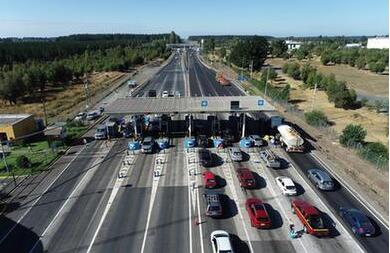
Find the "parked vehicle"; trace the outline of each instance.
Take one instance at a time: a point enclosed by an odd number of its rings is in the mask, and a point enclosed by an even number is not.
[[[204,184],[205,188],[215,188],[217,186],[217,182],[216,179],[215,174],[210,171],[206,171],[202,173],[203,179]]]
[[[242,154],[240,148],[235,147],[231,147],[230,146],[229,151],[232,161],[239,162],[241,162],[243,159]]]
[[[267,167],[274,168],[280,168],[281,166],[280,159],[270,150],[262,150],[264,151],[260,151],[260,156],[266,165]]]
[[[216,230],[212,232],[210,236],[211,243],[212,245],[213,253],[234,253],[233,248],[230,241],[230,237],[228,233],[226,231],[220,230]]]
[[[128,80],[127,82],[128,88],[135,88],[137,86],[137,82],[134,80]]]
[[[169,95],[168,91],[163,91],[161,95],[162,98],[165,98],[169,96]]]
[[[152,153],[154,152],[154,148],[155,144],[154,139],[151,137],[145,137],[143,142],[142,145],[142,150],[141,148],[142,153]]]
[[[86,118],[88,121],[91,121],[96,119],[101,115],[96,111],[90,111],[92,112],[88,112]]]
[[[307,202],[302,200],[296,199],[291,202],[291,208],[293,213],[295,213],[303,225],[304,227],[304,232],[312,235],[319,236],[325,236],[329,235],[329,229],[325,227],[324,222],[318,209]]]
[[[296,130],[291,127],[287,125],[281,125],[277,127],[278,132],[280,133],[280,137],[281,145],[285,148],[286,152],[304,152],[304,141],[303,139]]]
[[[211,145],[211,140],[205,135],[199,135],[198,138],[198,143],[200,147],[207,148],[211,147],[212,143]]]
[[[281,177],[276,177],[275,179],[278,186],[281,190],[283,195],[294,196],[292,195],[297,195],[297,190],[295,185],[292,179],[288,177],[284,176],[279,176]]]
[[[148,93],[148,97],[156,97],[157,95],[156,90],[149,90]]]
[[[113,138],[117,138],[119,135],[119,128],[117,123],[112,121],[108,121],[106,124],[107,132],[108,137]]]
[[[333,190],[334,188],[334,183],[332,179],[328,173],[326,171],[318,169],[309,169],[307,172],[307,176],[309,179],[318,189],[323,190]]]
[[[234,133],[229,129],[225,129],[227,130],[222,131],[222,135],[221,136],[224,140],[225,145],[229,146],[233,144],[232,143],[236,142],[236,137]]]
[[[223,213],[222,208],[220,197],[218,193],[205,193],[204,196],[206,204],[206,210],[205,214],[208,216],[213,217],[218,217],[222,216]]]
[[[106,139],[107,137],[107,129],[105,125],[98,125],[96,129],[95,136],[94,136],[96,140]]]
[[[85,112],[79,112],[76,116],[74,120],[77,121],[81,121],[86,119],[87,115],[87,113]]]
[[[342,218],[356,236],[363,237],[369,237],[374,236],[376,232],[374,226],[371,222],[369,218],[361,211],[357,209],[353,208],[346,208],[342,207],[339,209],[339,213]]]
[[[199,157],[199,161],[201,165],[205,167],[209,167],[213,166],[213,158],[212,153],[208,150],[204,148],[198,150]]]
[[[241,187],[250,189],[256,187],[256,181],[253,174],[251,170],[247,168],[240,168],[236,170],[237,177],[239,181]]]
[[[259,228],[269,228],[272,226],[272,222],[270,218],[266,208],[264,204],[260,199],[254,198],[250,198],[246,200],[245,206],[250,218],[251,224],[252,227]]]
[[[197,143],[195,138],[193,137],[189,137],[185,139],[185,147],[187,148],[191,148],[196,147]]]
[[[170,91],[168,97],[174,97],[175,96],[175,92],[174,91]]]
[[[263,141],[259,135],[249,135],[249,139],[252,141],[253,145],[253,146],[258,147],[262,146],[263,145]]]

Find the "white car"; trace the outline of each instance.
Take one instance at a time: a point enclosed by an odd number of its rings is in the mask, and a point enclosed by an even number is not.
[[[74,120],[77,121],[81,121],[86,119],[87,113],[85,112],[81,112],[77,114]]]
[[[161,97],[165,98],[169,96],[169,95],[168,91],[164,91],[163,90],[162,95]]]
[[[241,162],[243,159],[242,154],[240,148],[236,147],[231,147],[230,146],[229,151],[232,161],[237,162]]]
[[[234,253],[230,240],[229,232],[228,234],[226,231],[220,230],[216,230],[212,232],[210,236],[211,243],[212,245],[213,253]]]
[[[284,176],[280,176],[275,178],[277,184],[281,190],[282,192],[282,194],[291,196],[296,195],[297,195],[297,192],[296,187],[292,179],[288,177]]]

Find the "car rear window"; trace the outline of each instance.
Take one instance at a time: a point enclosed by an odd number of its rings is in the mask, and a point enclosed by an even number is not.
[[[218,206],[210,206],[209,209],[209,211],[220,211],[221,208]]]
[[[296,188],[293,186],[286,186],[286,189],[290,190],[294,190]]]

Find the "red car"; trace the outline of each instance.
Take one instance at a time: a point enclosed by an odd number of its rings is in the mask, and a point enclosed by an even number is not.
[[[252,188],[256,187],[256,182],[253,174],[252,171],[247,168],[241,168],[236,171],[238,179],[240,183],[240,186],[246,188]]]
[[[204,181],[205,188],[213,188],[217,186],[217,182],[215,176],[215,174],[210,171],[206,171],[202,173],[203,177],[203,181]]]
[[[260,199],[254,198],[247,199],[247,200],[245,205],[251,221],[251,226],[257,228],[270,228],[272,225],[272,223],[268,213],[264,204]]]

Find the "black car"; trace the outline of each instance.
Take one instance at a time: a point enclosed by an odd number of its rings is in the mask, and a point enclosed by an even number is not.
[[[376,232],[375,228],[368,217],[361,211],[357,209],[353,208],[345,208],[341,207],[339,210],[339,213],[342,218],[347,224],[355,235],[362,237],[367,237],[374,236]]]
[[[228,129],[223,131],[222,132],[221,137],[223,138],[226,145],[232,145],[232,143],[236,142],[236,137],[232,131]]]
[[[198,144],[200,147],[207,148],[211,147],[211,140],[205,135],[199,135],[198,140]]]
[[[199,157],[199,161],[201,165],[205,167],[209,167],[213,166],[213,157],[212,153],[208,150],[204,148],[198,151]]]

